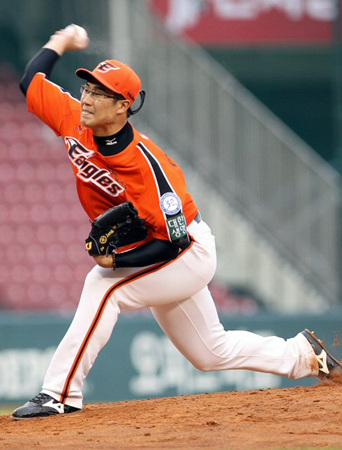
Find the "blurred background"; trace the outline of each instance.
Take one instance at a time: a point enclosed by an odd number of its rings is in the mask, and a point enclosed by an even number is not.
[[[3,0],[0,4],[0,255],[0,403],[14,403],[35,395],[39,390],[46,367],[76,308],[84,279],[93,264],[84,250],[84,239],[89,231],[89,221],[78,203],[72,174],[62,141],[28,112],[18,85],[26,64],[56,30],[72,23],[86,27],[91,45],[83,52],[66,54],[57,64],[52,79],[78,97],[80,82],[74,74],[78,67],[93,68],[102,59],[115,58],[130,64],[140,76],[147,95],[144,107],[131,121],[137,129],[147,134],[183,167],[192,193],[205,221],[212,227],[217,242],[218,268],[210,288],[225,326],[290,337],[308,325],[327,338],[327,344],[337,346],[341,320],[342,281],[341,272],[342,63],[342,8],[339,0],[175,0]],[[203,374],[194,369],[176,352],[151,319],[149,311],[143,310],[123,316],[87,381],[86,400],[100,401],[201,392],[209,390],[288,386],[293,383],[270,375],[238,372]]]

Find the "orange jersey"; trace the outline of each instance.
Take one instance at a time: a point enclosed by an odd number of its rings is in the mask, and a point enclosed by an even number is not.
[[[76,181],[78,195],[81,203],[89,218],[93,220],[100,214],[109,208],[127,201],[131,201],[137,209],[140,217],[144,219],[150,231],[149,238],[172,240],[170,234],[170,225],[166,222],[174,212],[181,211],[188,225],[193,220],[197,212],[197,208],[191,195],[187,192],[185,178],[181,168],[145,135],[140,133],[132,127],[134,135],[133,140],[123,151],[112,156],[103,156],[99,151],[91,130],[80,123],[81,106],[80,102],[51,81],[47,80],[44,74],[38,72],[33,79],[27,92],[27,103],[29,111],[37,116],[51,128],[57,135],[63,137],[69,159],[72,165]]]

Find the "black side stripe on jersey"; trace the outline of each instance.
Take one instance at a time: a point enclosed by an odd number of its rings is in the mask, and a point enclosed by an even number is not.
[[[110,288],[108,290],[104,296],[100,304],[92,322],[84,339],[76,356],[63,388],[63,390],[59,400],[61,403],[65,403],[68,397],[72,381],[77,371],[88,345],[98,325],[105,310],[107,304],[110,298],[115,291],[124,285],[155,272],[172,263],[179,258],[192,247],[193,243],[191,243],[186,249],[180,252],[176,259],[157,264],[142,270],[116,283]]]
[[[145,146],[142,142],[139,142],[138,147],[142,151],[149,162],[154,174],[157,184],[159,190],[160,198],[164,194],[168,192],[174,192],[172,186],[162,168],[159,162],[149,150]]]
[[[159,199],[165,194],[171,192],[177,195],[174,190],[158,160],[154,156],[142,142],[138,142],[138,147],[143,153],[145,157],[148,161],[155,178],[157,187],[159,191]],[[172,243],[172,238],[170,230],[168,223],[168,220],[173,218],[175,214],[169,214],[163,211],[163,213],[165,220],[167,232],[170,240]],[[182,214],[182,204],[180,210]],[[183,217],[185,222],[184,215]]]

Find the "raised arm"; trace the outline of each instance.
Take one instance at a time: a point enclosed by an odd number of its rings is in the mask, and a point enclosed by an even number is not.
[[[40,72],[45,74],[48,79],[57,60],[67,51],[73,51],[82,50],[87,47],[89,43],[89,39],[85,30],[77,25],[73,24],[63,29],[57,31],[52,35],[47,43],[43,47],[30,61],[27,65],[23,76],[20,82],[21,91],[26,95],[29,86],[35,74]]]

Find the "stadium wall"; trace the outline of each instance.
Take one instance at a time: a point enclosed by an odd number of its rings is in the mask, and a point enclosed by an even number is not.
[[[269,374],[237,370],[205,373],[197,370],[178,352],[148,313],[144,314],[124,313],[115,328],[112,337],[99,356],[86,381],[84,393],[86,403],[121,401],[125,400],[183,395],[210,392],[277,388],[314,385],[318,382],[316,378],[299,380],[290,380]],[[45,372],[55,349],[71,322],[71,316],[42,315],[3,313],[0,318],[0,404],[18,405],[37,394],[40,390]],[[283,316],[271,314],[258,314],[251,316],[230,316],[224,315],[220,318],[225,327],[231,329],[247,329],[263,335],[277,335],[285,338],[292,337],[306,327],[313,329],[325,342],[328,348],[334,347],[334,352],[339,358],[338,342],[342,311],[334,311],[328,316]]]

